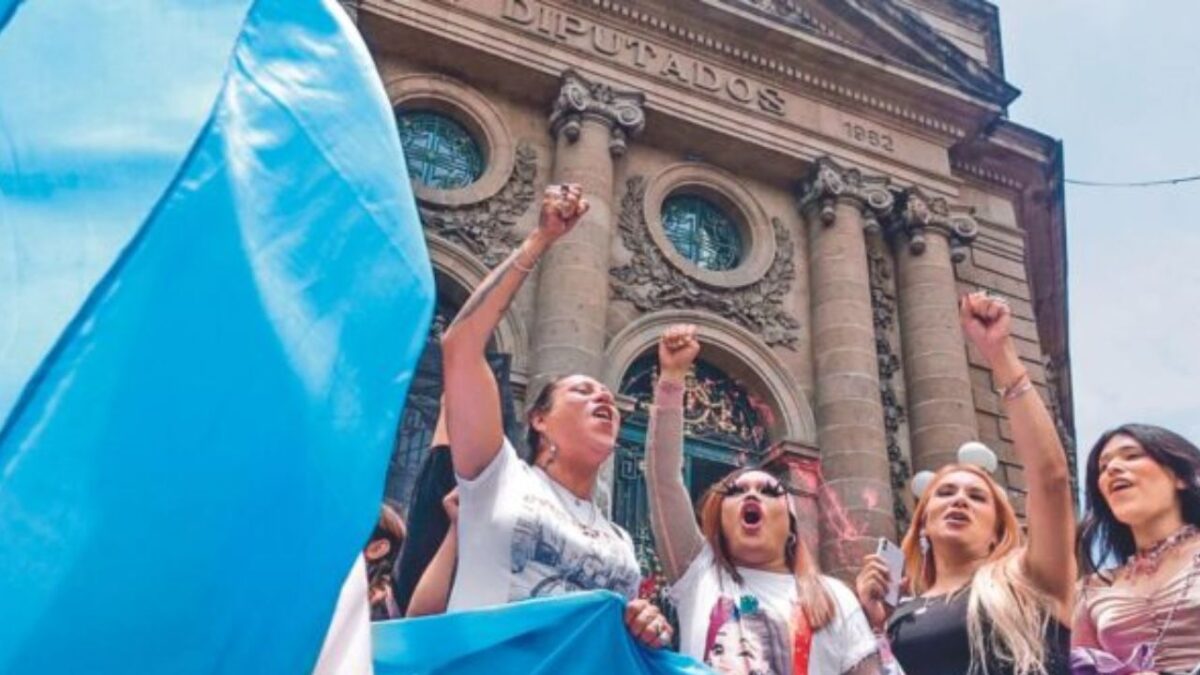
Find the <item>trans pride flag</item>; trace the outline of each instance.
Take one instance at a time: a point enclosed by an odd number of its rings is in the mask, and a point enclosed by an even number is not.
[[[313,669],[343,581],[375,520],[395,426],[432,311],[434,287],[391,112],[366,50],[334,0],[137,0],[0,2],[0,458],[0,673],[302,673]]]

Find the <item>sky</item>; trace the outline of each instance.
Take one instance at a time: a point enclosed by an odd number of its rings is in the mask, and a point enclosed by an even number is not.
[[[1069,322],[1077,441],[1082,460],[1102,431],[1129,420],[1163,425],[1200,444],[1200,225],[1200,181],[1156,188],[1102,188],[1066,185],[1067,206]],[[999,0],[1006,78],[1023,92],[1009,110],[1012,120],[1063,140],[1067,179],[1129,182],[1200,174],[1200,67],[1193,28],[1200,23],[1200,3],[1195,0]]]

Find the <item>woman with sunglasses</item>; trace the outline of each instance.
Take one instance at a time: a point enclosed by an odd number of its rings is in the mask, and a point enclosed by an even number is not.
[[[658,554],[671,584],[669,596],[679,612],[681,651],[724,673],[762,673],[830,675],[878,673],[880,668],[874,636],[853,593],[839,581],[820,575],[812,556],[799,535],[797,520],[783,484],[768,472],[751,469],[736,470],[710,488],[701,501],[698,525],[682,478],[683,446],[683,398],[685,378],[700,350],[694,325],[677,325],[666,330],[659,343],[660,376],[656,386],[649,427],[646,468],[653,531]]]

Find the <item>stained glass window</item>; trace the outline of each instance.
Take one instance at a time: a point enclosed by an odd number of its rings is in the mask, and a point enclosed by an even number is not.
[[[742,239],[737,225],[724,211],[707,199],[692,195],[676,195],[668,198],[663,204],[662,218],[666,235],[678,252],[703,269],[718,271],[735,268],[742,259]]]
[[[770,406],[741,383],[718,368],[700,359],[686,380],[684,401],[685,431],[689,438],[708,441],[716,446],[729,447],[737,454],[757,455],[765,452],[770,442],[767,431],[774,415]],[[636,399],[636,409],[632,421],[637,421],[647,410],[652,398],[653,384],[657,377],[657,354],[652,352],[636,360],[623,379],[620,392]],[[731,457],[731,461],[742,463],[749,457]],[[712,459],[727,459],[717,453]]]
[[[411,178],[429,187],[440,189],[452,189],[465,187],[476,181],[483,173],[484,164],[481,150],[475,140],[464,126],[444,114],[426,110],[398,110],[396,115],[402,146]]]

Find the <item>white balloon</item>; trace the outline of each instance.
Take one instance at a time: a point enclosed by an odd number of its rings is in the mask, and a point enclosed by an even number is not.
[[[911,489],[914,496],[919,499],[929,486],[935,474],[931,471],[927,470],[923,470],[914,475],[911,481]]]
[[[998,459],[995,453],[986,445],[977,441],[969,441],[960,446],[957,455],[959,463],[977,466],[990,473],[994,472],[998,466]]]

